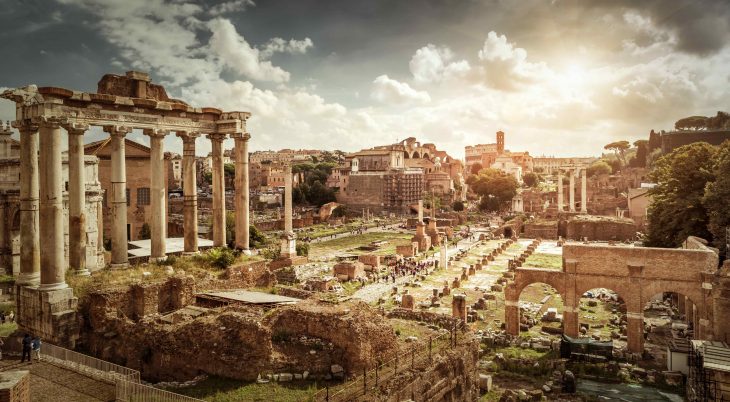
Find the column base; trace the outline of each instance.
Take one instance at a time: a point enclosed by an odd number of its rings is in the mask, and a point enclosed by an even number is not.
[[[22,287],[17,296],[17,322],[21,331],[28,332],[41,337],[45,341],[69,348],[74,348],[76,341],[79,337],[79,321],[76,313],[78,300],[73,294],[73,290],[69,287],[45,290],[41,289]]]
[[[192,256],[200,254],[200,253],[199,249],[198,251],[185,251],[181,254],[184,256]]]
[[[125,269],[129,268],[129,263],[127,262],[123,262],[125,263],[112,263],[110,264],[110,268],[113,270]]]
[[[160,257],[149,257],[148,260],[149,263],[156,263],[163,262],[167,260],[167,256],[164,256]]]
[[[248,256],[252,255],[252,253],[250,249],[241,249],[241,253],[245,255],[249,255]]]
[[[41,284],[38,288],[39,291],[47,292],[50,291],[60,290],[68,288],[68,284],[65,282],[58,282],[60,283],[46,284]]]
[[[36,273],[25,273],[21,272],[18,276],[16,281],[16,285],[34,287],[40,286],[40,272]]]
[[[79,270],[75,270],[74,273],[77,276],[90,276],[91,274],[91,272],[87,269],[86,268]]]

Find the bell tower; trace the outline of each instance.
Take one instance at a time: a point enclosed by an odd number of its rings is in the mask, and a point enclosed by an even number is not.
[[[496,134],[497,153],[500,155],[504,153],[505,146],[504,137],[504,132],[500,131],[499,130]]]

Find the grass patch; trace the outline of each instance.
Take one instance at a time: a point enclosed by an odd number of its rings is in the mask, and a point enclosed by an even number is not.
[[[242,381],[217,377],[210,377],[191,387],[176,389],[172,391],[188,396],[205,400],[211,402],[265,401],[289,402],[314,401],[314,394],[317,390],[315,385],[309,382],[269,383],[264,384],[250,383]]]
[[[397,245],[408,244],[412,235],[403,233],[387,232],[370,232],[362,234],[344,237],[310,244],[309,258],[315,258],[329,255],[345,253],[358,255],[363,254],[370,254],[383,255],[394,254]],[[388,243],[371,252],[356,248],[376,241],[387,241]]]
[[[17,330],[18,327],[16,323],[13,322],[11,323],[0,324],[0,337],[6,337]]]
[[[562,269],[562,255],[551,254],[541,253],[535,253],[528,257],[525,261],[524,266],[536,267],[540,268],[560,270]]]

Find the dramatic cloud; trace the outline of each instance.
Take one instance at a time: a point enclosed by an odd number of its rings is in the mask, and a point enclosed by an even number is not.
[[[446,47],[437,47],[433,44],[430,44],[417,50],[411,59],[409,65],[410,70],[416,82],[422,83],[439,82],[446,79],[465,76],[471,69],[469,63],[465,60],[454,62],[450,62],[453,58],[452,51]]]
[[[233,1],[229,1],[214,5],[208,11],[211,15],[216,16],[239,11],[243,11],[247,8],[256,6],[253,0],[235,0]]]
[[[416,91],[407,84],[390,78],[386,75],[380,75],[373,82],[373,89],[371,93],[372,98],[384,103],[397,104],[403,104],[412,102],[421,103],[430,102],[430,95],[424,91]]]
[[[209,22],[208,25],[212,33],[209,44],[211,50],[215,56],[224,66],[245,76],[255,80],[279,82],[285,82],[289,80],[290,74],[279,67],[273,66],[271,62],[262,60],[259,50],[250,46],[243,37],[240,36],[231,22],[225,19],[218,18]]]
[[[276,37],[278,38],[273,38],[265,45],[261,51],[262,57],[267,58],[271,57],[275,53],[305,54],[309,48],[313,47],[313,43],[310,38],[306,38],[303,40],[290,39],[289,41]]]
[[[497,129],[507,132],[507,147],[535,154],[586,155],[601,153],[602,145],[616,140],[646,138],[649,129],[668,129],[682,116],[713,114],[730,104],[730,8],[725,0],[690,0],[639,2],[629,0],[493,2],[395,2],[382,0],[354,3],[331,0],[298,0],[283,7],[277,2],[254,2],[250,0],[55,0],[7,3],[0,18],[3,27],[2,53],[14,55],[0,64],[0,85],[10,87],[31,84],[62,86],[80,90],[94,90],[96,79],[105,72],[146,71],[173,96],[195,105],[253,112],[247,126],[253,137],[251,149],[315,146],[353,150],[396,141],[412,135],[447,149],[453,156],[462,157],[464,144],[491,142]],[[14,111],[4,100],[0,106],[0,119],[12,118]],[[172,137],[165,146],[179,153],[180,141]],[[201,139],[197,152],[206,153],[209,142]]]

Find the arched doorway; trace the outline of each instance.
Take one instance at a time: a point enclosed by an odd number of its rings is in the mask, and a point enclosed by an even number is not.
[[[555,288],[548,284],[540,282],[534,282],[524,287],[520,293],[518,298],[519,310],[519,332],[524,333],[536,337],[540,337],[544,333],[555,335],[559,335],[563,333],[562,321],[564,306],[563,298]]]
[[[627,331],[626,320],[627,310],[626,303],[620,295],[611,289],[603,288],[593,288],[583,293],[580,298],[578,306],[579,335],[589,337],[598,341],[614,341],[615,345],[619,347],[625,347],[627,343]]]

